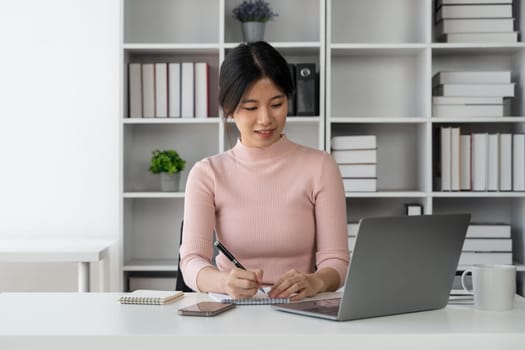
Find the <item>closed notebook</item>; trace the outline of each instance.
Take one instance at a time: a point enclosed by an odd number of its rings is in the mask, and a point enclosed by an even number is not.
[[[250,298],[232,299],[229,295],[217,293],[208,293],[211,299],[224,303],[242,305],[259,305],[278,304],[289,303],[290,300],[287,298],[270,298],[268,295],[258,291],[254,297]],[[267,293],[271,289],[266,287],[262,289]]]
[[[120,303],[125,304],[132,304],[155,305],[161,305],[170,303],[180,298],[184,295],[182,291],[169,291],[147,290],[137,290],[133,292],[120,297],[119,299]]]

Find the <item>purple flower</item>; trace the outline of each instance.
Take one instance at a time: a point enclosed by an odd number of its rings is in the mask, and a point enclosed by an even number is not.
[[[248,1],[244,1],[232,10],[233,17],[242,22],[256,21],[257,22],[266,22],[276,16],[278,16],[278,13],[273,12],[270,7],[269,3],[262,0],[256,0],[254,1],[250,0]]]

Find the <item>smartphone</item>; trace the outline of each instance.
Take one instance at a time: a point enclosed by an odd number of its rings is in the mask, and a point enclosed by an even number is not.
[[[233,304],[226,304],[218,302],[213,302],[200,302],[196,304],[186,307],[179,309],[178,311],[180,315],[193,316],[201,316],[208,317],[217,315],[223,312],[231,309],[236,306]]]

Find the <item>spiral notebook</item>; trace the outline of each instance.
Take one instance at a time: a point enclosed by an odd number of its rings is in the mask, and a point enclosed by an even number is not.
[[[161,305],[170,303],[180,298],[184,295],[182,291],[169,291],[147,290],[137,290],[133,292],[120,297],[119,299],[120,303],[125,304],[131,304],[154,305]]]
[[[223,303],[241,305],[260,305],[283,304],[291,302],[288,298],[270,298],[268,295],[258,291],[254,297],[250,298],[232,299],[229,295],[225,294],[215,293],[208,293],[211,298],[216,301]],[[271,288],[263,288],[266,292]]]

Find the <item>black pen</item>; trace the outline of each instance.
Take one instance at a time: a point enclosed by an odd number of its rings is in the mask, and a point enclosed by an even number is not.
[[[236,267],[241,269],[246,270],[246,269],[235,257],[220,241],[216,240],[214,243],[215,246],[232,262]],[[264,290],[261,288],[258,289],[264,294],[266,294]]]

